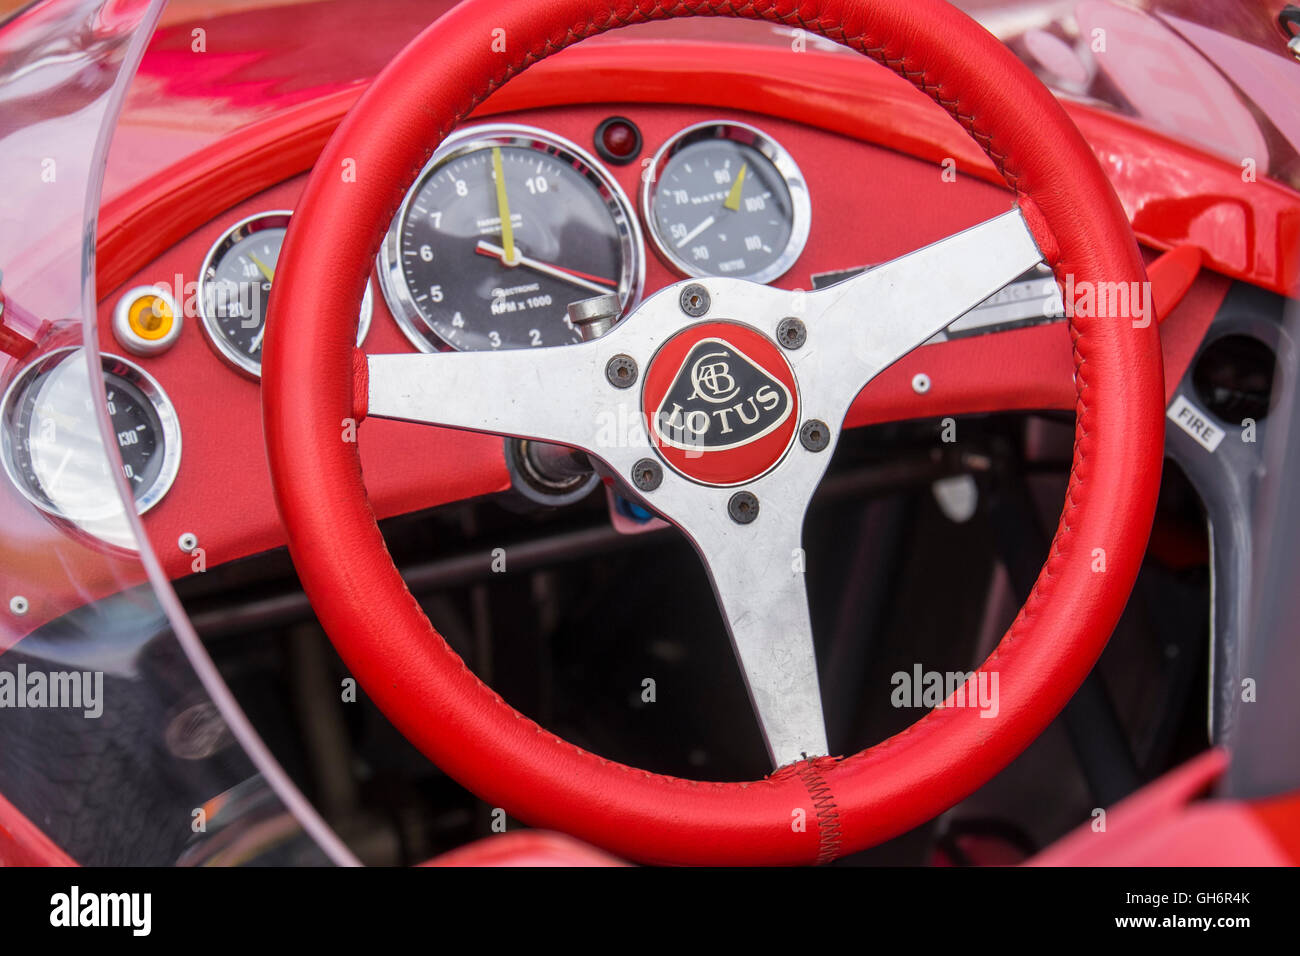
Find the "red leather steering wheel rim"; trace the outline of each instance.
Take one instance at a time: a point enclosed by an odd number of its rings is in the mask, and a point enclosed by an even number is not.
[[[972,708],[938,708],[890,739],[851,757],[805,760],[752,783],[699,782],[661,776],[605,760],[560,739],[518,713],[474,676],[431,626],[391,562],[365,495],[356,444],[340,440],[345,420],[365,415],[353,398],[355,313],[374,254],[405,192],[438,144],[485,96],[532,63],[597,32],[650,19],[708,14],[762,19],[824,35],[876,59],[927,93],[965,127],[1002,171],[1058,281],[1141,282],[1146,276],[1127,218],[1094,156],[1053,96],[993,36],[941,0],[703,0],[673,3],[648,0],[529,0],[459,5],[416,38],[372,84],[327,145],[310,178],[284,245],[271,302],[264,360],[264,425],[276,497],[302,582],[328,635],[368,694],[414,744],[464,786],[528,823],[566,831],[623,856],[648,862],[730,864],[819,862],[878,843],[933,817],[977,788],[1024,749],[1063,707],[1100,655],[1132,589],[1151,526],[1162,460],[1164,391],[1155,323],[1137,329],[1129,319],[1075,316],[1071,321],[1076,371],[1076,442],[1067,498],[1048,559],[1025,607],[984,666],[1000,672],[1000,712],[991,721]],[[798,809],[806,812],[806,829],[791,826]]]

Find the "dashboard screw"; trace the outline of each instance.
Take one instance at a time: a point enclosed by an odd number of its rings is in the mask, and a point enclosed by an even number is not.
[[[711,304],[710,296],[704,286],[697,283],[688,284],[682,291],[679,300],[682,311],[692,317],[701,317],[709,311]]]
[[[663,472],[658,463],[648,458],[643,458],[634,465],[632,471],[632,479],[637,488],[646,492],[654,491],[661,485],[663,478]]]
[[[830,438],[830,430],[822,420],[810,419],[802,425],[799,435],[802,444],[808,451],[819,452],[827,448]]]
[[[912,389],[918,394],[925,394],[931,389],[931,381],[928,375],[924,373],[917,373],[912,380]]]
[[[777,341],[784,347],[791,350],[800,348],[806,342],[807,332],[805,324],[799,319],[789,316],[778,323],[776,334]]]
[[[180,535],[178,539],[178,547],[183,553],[192,554],[198,547],[198,540],[196,535],[191,532],[187,532]]]
[[[23,616],[29,611],[29,602],[24,596],[16,595],[10,599],[9,606],[11,612],[17,616]]]
[[[752,522],[757,518],[759,511],[759,503],[757,497],[748,491],[741,491],[734,494],[728,502],[728,512],[732,519],[740,524],[747,524]]]
[[[617,388],[624,389],[629,388],[636,383],[638,376],[638,366],[634,359],[627,355],[620,353],[611,358],[607,364],[605,372],[608,381]]]

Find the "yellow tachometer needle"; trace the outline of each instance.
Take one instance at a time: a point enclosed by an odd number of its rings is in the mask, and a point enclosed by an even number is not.
[[[747,170],[747,163],[741,165],[742,166],[724,202],[724,207],[732,211],[738,211],[740,207],[741,195]]]
[[[502,163],[501,151],[499,147],[492,147],[492,159],[498,209],[501,225],[502,245],[504,250],[503,263],[508,266],[518,265],[519,258],[514,242],[513,229]]]
[[[273,282],[274,271],[266,266],[258,257],[250,252],[248,255],[250,259],[262,274],[268,282]]]

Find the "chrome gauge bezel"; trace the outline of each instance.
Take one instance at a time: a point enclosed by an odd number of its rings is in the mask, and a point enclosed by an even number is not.
[[[6,389],[0,401],[0,456],[8,479],[25,499],[46,514],[71,522],[94,532],[94,525],[122,514],[116,486],[110,489],[103,508],[71,513],[37,494],[30,488],[14,459],[18,403],[36,379],[64,361],[85,361],[82,346],[73,346],[54,350],[23,368]],[[113,374],[125,379],[145,397],[158,417],[164,449],[158,476],[143,494],[133,498],[138,515],[146,513],[168,493],[178,476],[182,454],[181,428],[175,408],[165,391],[153,377],[136,363],[115,354],[100,353],[101,375]]]
[[[764,269],[746,274],[729,273],[726,277],[766,283],[781,277],[791,269],[806,247],[811,227],[811,199],[805,178],[791,155],[773,138],[755,126],[737,121],[720,119],[697,123],[680,130],[666,141],[655,154],[642,181],[641,208],[652,243],[659,255],[684,275],[696,278],[714,278],[718,274],[701,270],[693,263],[678,254],[660,230],[653,204],[662,171],[676,153],[694,143],[711,139],[728,139],[755,149],[772,163],[782,178],[791,198],[791,233],[786,246],[778,257]]]
[[[130,289],[120,296],[114,308],[112,326],[114,336],[122,347],[140,357],[152,357],[168,350],[175,344],[184,328],[184,313],[179,308],[173,296],[163,287],[142,285]],[[172,312],[172,325],[165,335],[155,339],[144,339],[131,328],[130,313],[133,304],[147,296],[158,297]]]
[[[196,306],[206,338],[222,359],[239,371],[255,379],[261,378],[261,363],[232,345],[223,333],[210,306],[215,300],[215,296],[209,294],[210,284],[215,277],[216,265],[238,243],[260,231],[277,228],[287,229],[292,215],[292,210],[263,210],[243,218],[227,229],[209,250],[202,263],[197,287]],[[368,334],[373,316],[373,297],[371,284],[367,282],[360,308],[357,345],[361,346]]]
[[[403,274],[401,263],[401,235],[410,206],[426,181],[446,164],[481,149],[506,146],[539,149],[573,168],[594,184],[605,203],[622,218],[625,228],[619,229],[622,263],[618,291],[624,315],[640,303],[645,277],[644,240],[634,207],[617,181],[597,158],[568,139],[540,128],[519,124],[482,124],[458,131],[443,141],[408,190],[398,211],[391,222],[377,258],[380,287],[390,311],[409,342],[420,351],[456,350],[457,346],[438,332],[419,310]],[[429,335],[441,344],[441,349],[428,339]]]

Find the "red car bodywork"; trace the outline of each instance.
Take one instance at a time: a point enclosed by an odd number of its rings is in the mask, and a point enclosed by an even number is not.
[[[714,114],[758,115],[803,162],[824,228],[814,232],[799,266],[775,283],[785,288],[808,288],[812,274],[885,260],[1004,211],[1008,197],[992,164],[950,119],[908,84],[861,58],[821,48],[793,48],[787,35],[763,27],[723,35],[712,22],[616,31],[544,61],[492,96],[474,116],[541,125],[577,142],[589,143],[596,123],[612,113],[633,114],[649,145]],[[328,4],[266,5],[192,20],[184,7],[174,10],[153,38],[126,103],[110,155],[98,236],[100,341],[110,343],[113,304],[121,290],[175,275],[190,277],[225,223],[262,208],[293,208],[324,144],[375,73],[448,3],[386,0],[382,19],[371,17],[373,2],[336,1]],[[1271,178],[1245,181],[1239,164],[1096,105],[1066,100],[1066,108],[1105,167],[1149,261],[1176,252],[1153,266],[1167,383],[1173,393],[1234,278],[1292,297],[1300,294],[1300,194]],[[171,546],[200,513],[215,513],[241,502],[204,536],[208,563],[219,564],[286,544],[265,467],[229,474],[227,460],[265,461],[257,384],[228,373],[196,332],[150,365],[186,420],[186,466],[172,492],[143,522],[171,578],[190,574],[191,557]],[[1074,409],[1069,332],[1057,323],[924,346],[871,382],[854,403],[849,425],[995,410]],[[1297,804],[1291,802],[1191,804],[1223,768],[1224,756],[1213,752],[1115,811],[1156,827],[1117,857],[1067,839],[1038,862],[1203,862],[1224,845],[1223,832],[1237,833],[1235,863],[1300,862]],[[503,490],[510,484],[499,439],[376,420],[363,447],[371,500],[380,518]],[[69,863],[68,857],[0,796],[0,864]],[[0,653],[18,643],[28,632],[74,608],[66,595],[31,593],[32,614],[0,623]],[[828,200],[849,190],[844,173],[869,148],[873,174],[898,185],[863,204]],[[127,563],[116,575],[97,575],[75,598],[86,603],[144,580],[140,566]],[[408,351],[381,297],[376,297],[371,352]],[[53,531],[29,512],[14,508],[32,556],[58,553]],[[564,862],[594,862],[536,842],[519,850],[530,864],[555,854]],[[647,256],[646,293],[677,280],[663,261]],[[641,166],[610,167],[627,194],[636,195]],[[936,188],[931,169],[953,160],[960,181]],[[922,368],[943,387],[918,395],[911,382]],[[201,29],[206,55],[192,55]]]

